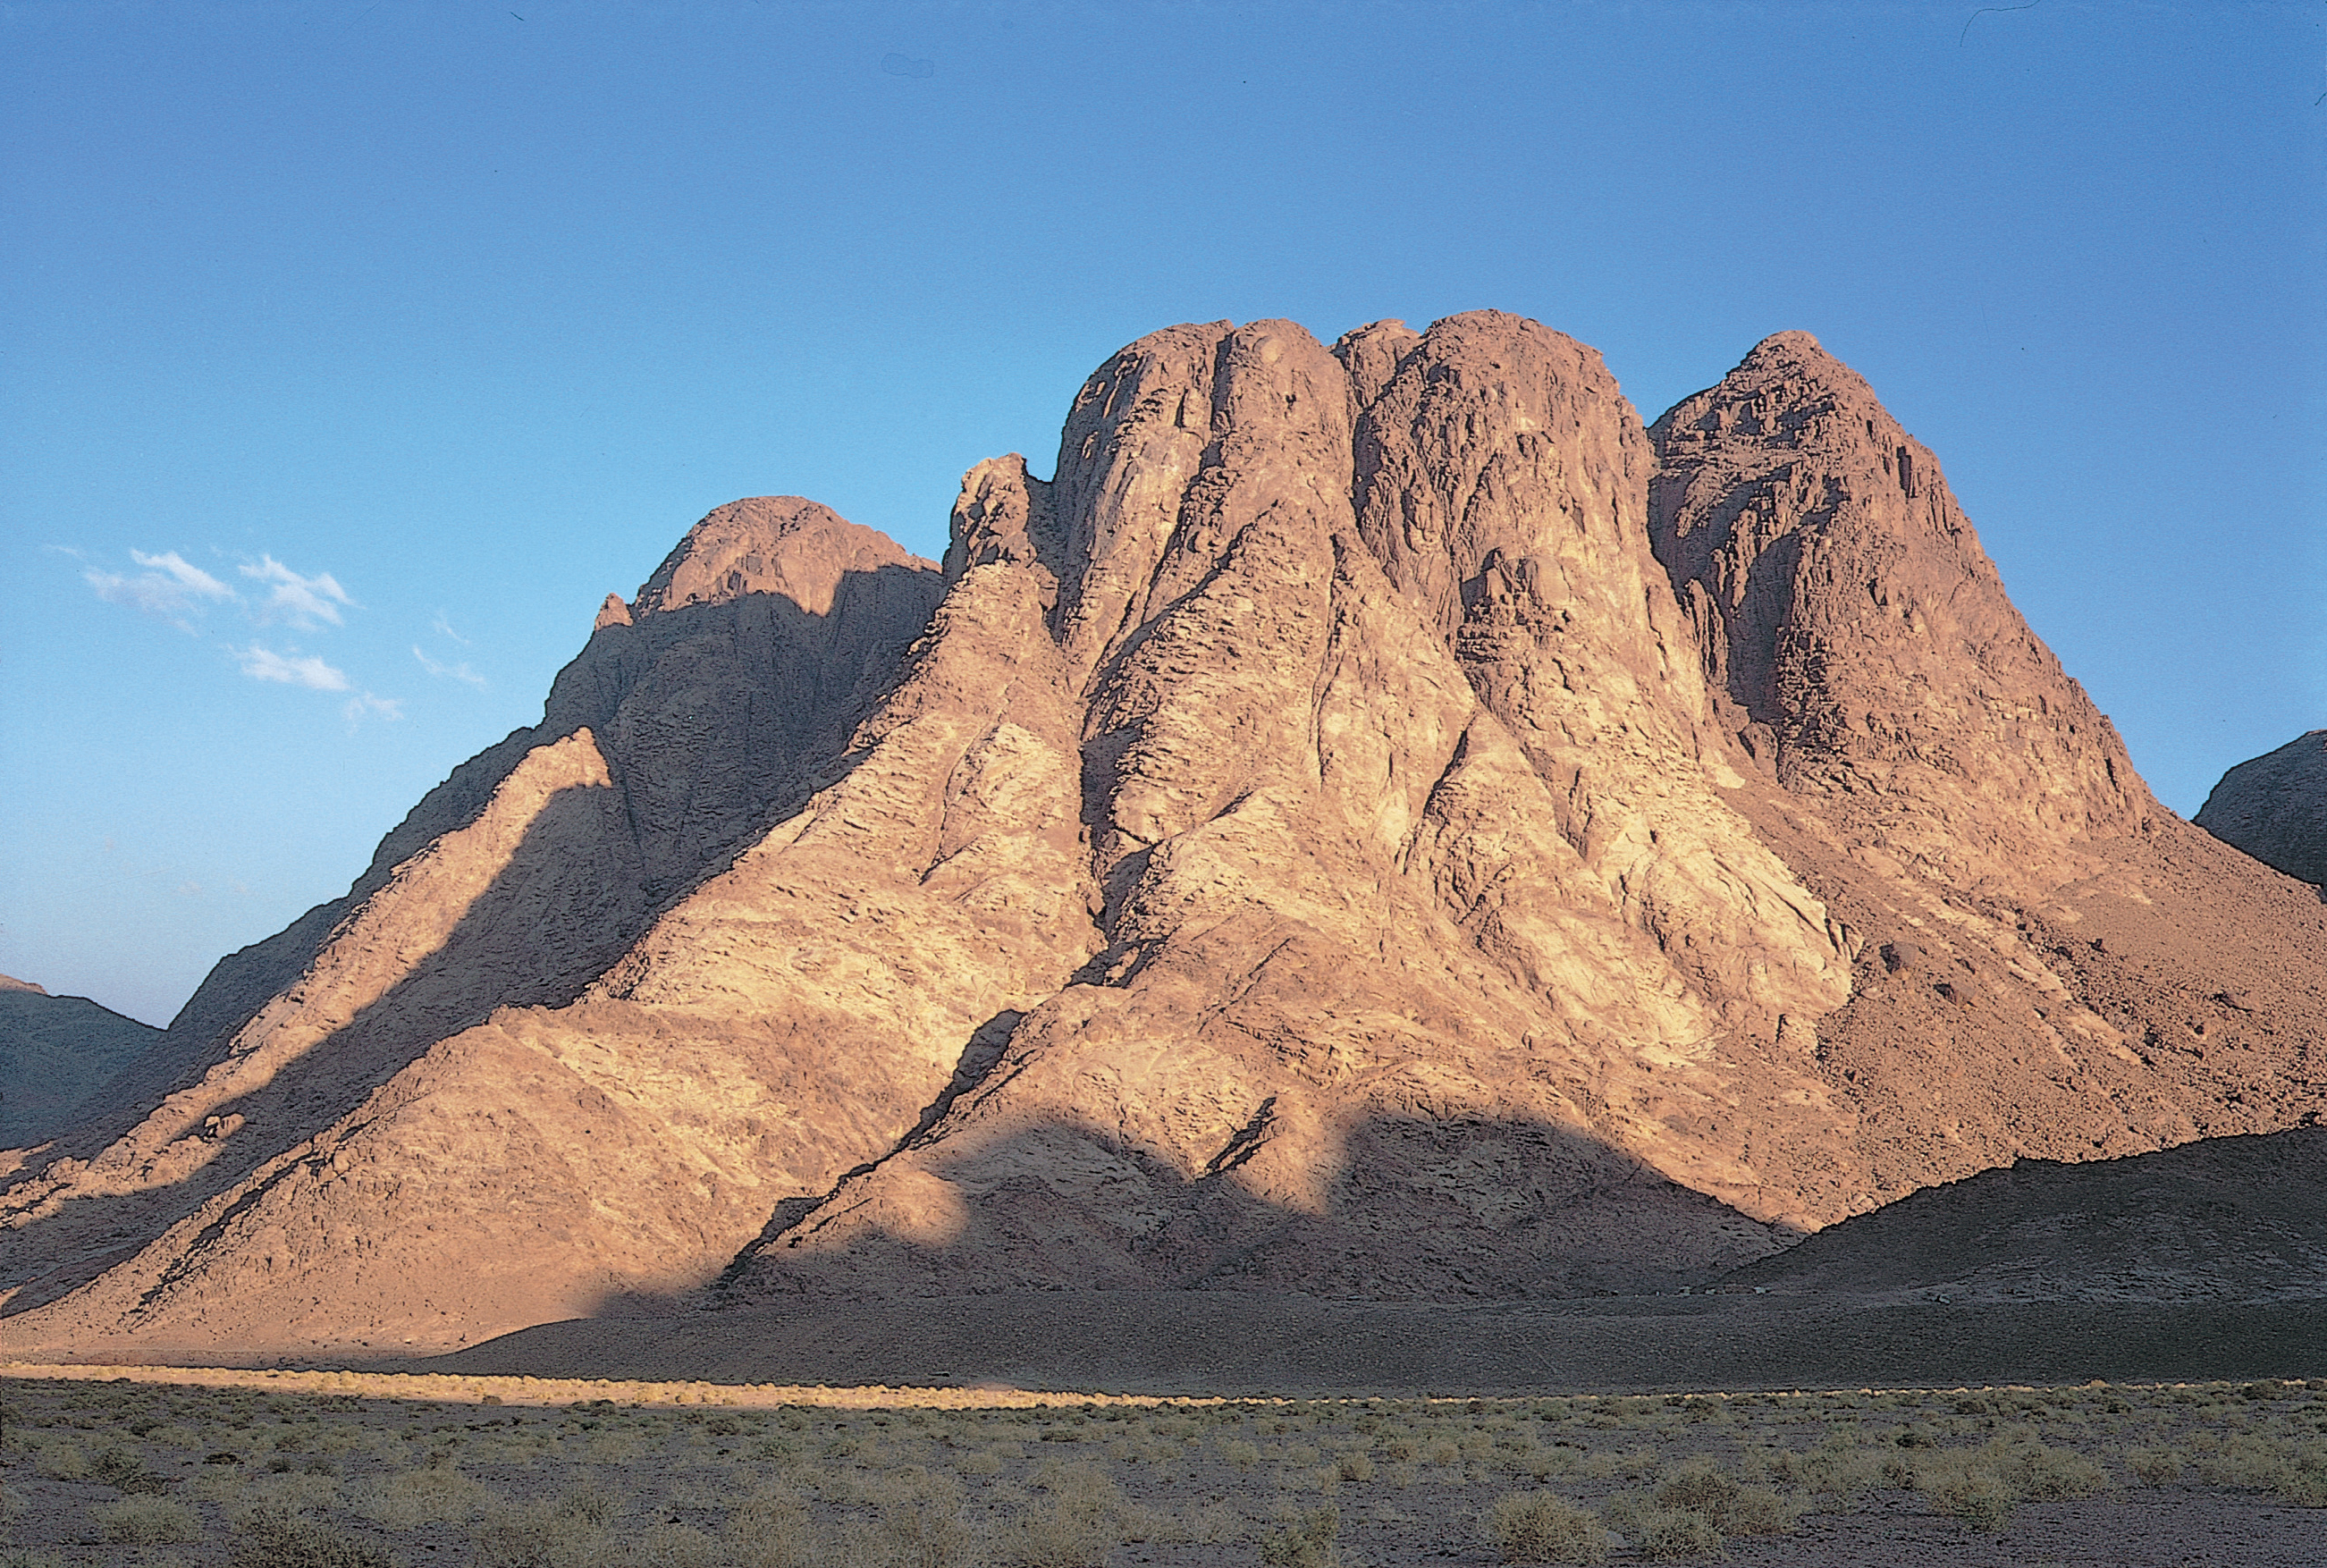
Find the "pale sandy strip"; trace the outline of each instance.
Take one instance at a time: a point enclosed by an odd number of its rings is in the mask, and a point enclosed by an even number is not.
[[[490,1396],[509,1405],[552,1405],[602,1398],[627,1405],[697,1405],[743,1408],[801,1405],[854,1409],[894,1408],[1024,1408],[1085,1405],[1164,1406],[1219,1405],[1221,1398],[1034,1392],[1008,1387],[810,1386],[762,1384],[727,1385],[699,1381],[589,1380],[520,1377],[150,1366],[49,1365],[11,1362],[0,1366],[0,1377],[234,1387],[309,1394],[350,1394],[370,1397],[444,1403],[480,1403]]]
[[[1351,1403],[1341,1399],[1306,1400],[1271,1395],[1233,1401],[1219,1396],[1145,1395],[1027,1391],[1012,1387],[830,1386],[671,1381],[565,1379],[521,1377],[151,1366],[48,1365],[11,1361],[0,1366],[0,1377],[246,1388],[308,1394],[338,1394],[425,1402],[480,1404],[490,1396],[513,1405],[559,1405],[602,1398],[623,1405],[764,1408],[791,1405],[854,1409],[906,1408],[961,1409],[1100,1406],[1208,1406],[1224,1404]],[[1775,1397],[2039,1391],[2033,1385],[1974,1387],[1771,1391]],[[1588,1403],[1627,1395],[1572,1395],[1504,1397],[1559,1397]],[[1475,1395],[1425,1396],[1425,1403],[1466,1403]],[[2210,1385],[2125,1385],[2124,1389],[2203,1386]],[[1732,1394],[1707,1390],[1700,1397],[1728,1398]]]

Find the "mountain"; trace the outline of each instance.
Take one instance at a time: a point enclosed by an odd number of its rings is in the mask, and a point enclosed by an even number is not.
[[[2150,798],[2112,729],[2014,611],[1931,456],[1807,335],[1772,337],[1719,384],[1644,427],[1594,351],[1529,321],[1477,312],[1417,331],[1379,322],[1325,346],[1289,322],[1171,327],[1115,355],[1076,396],[1050,481],[1004,457],[966,476],[941,570],[799,499],[737,502],[701,522],[631,603],[612,598],[536,725],[462,767],[391,835],[347,897],[223,964],[173,1027],[180,1076],[24,1162],[0,1205],[11,1226],[0,1347],[442,1348],[559,1317],[720,1302],[1053,1289],[1249,1291],[1431,1302],[1651,1290],[1738,1266],[1912,1191],[2027,1157],[2074,1162],[2293,1125],[2327,1102],[2315,1042],[2327,1018],[2327,919],[2314,893],[2178,820]]]
[[[37,1144],[71,1124],[74,1111],[119,1072],[163,1038],[163,1031],[117,1013],[84,997],[53,997],[39,985],[0,975],[0,1146]]]
[[[2257,859],[2302,882],[2327,884],[2327,729],[2310,732],[2285,746],[2232,768],[2220,780],[2193,820],[2197,825]]]

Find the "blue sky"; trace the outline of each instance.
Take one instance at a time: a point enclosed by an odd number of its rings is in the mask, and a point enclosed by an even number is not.
[[[459,760],[528,722],[608,590],[630,593],[696,517],[740,495],[800,492],[934,555],[961,471],[1012,449],[1047,471],[1071,393],[1121,343],[1173,321],[1289,316],[1326,340],[1365,321],[1494,307],[1531,315],[1599,348],[1646,418],[1720,376],[1771,331],[1812,331],[1937,452],[2021,608],[2122,730],[2152,786],[2186,815],[2224,769],[2327,720],[2327,5],[575,5],[561,0],[425,5],[0,5],[0,545],[11,590],[0,619],[0,970],[164,1022],[215,959],[344,890],[380,834]]]

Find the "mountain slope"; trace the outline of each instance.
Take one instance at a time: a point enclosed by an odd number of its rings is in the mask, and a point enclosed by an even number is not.
[[[1327,348],[1288,322],[1167,328],[1115,355],[1076,396],[1051,481],[1006,457],[966,476],[941,574],[804,501],[738,502],[702,522],[631,604],[610,601],[538,725],[463,766],[390,837],[348,899],[221,967],[179,1022],[188,1069],[27,1165],[8,1193],[4,1345],[444,1347],[550,1318],[666,1303],[717,1279],[716,1300],[1055,1288],[1229,1289],[1447,1301],[1650,1289],[1732,1268],[1917,1189],[2027,1157],[2076,1161],[2294,1125],[2327,1102],[2316,1047],[2327,1013],[2327,917],[2314,896],[2156,807],[2106,723],[2015,613],[1932,461],[1812,339],[1774,337],[1721,383],[1645,429],[1593,351],[1532,322],[1479,312],[1416,331],[1377,322]]]

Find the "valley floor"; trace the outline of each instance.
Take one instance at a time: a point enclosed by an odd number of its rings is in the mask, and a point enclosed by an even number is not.
[[[2327,1299],[2248,1302],[1937,1300],[1929,1297],[1748,1294],[1603,1298],[1456,1306],[1183,1292],[1051,1293],[769,1305],[645,1319],[606,1317],[545,1325],[443,1357],[401,1364],[416,1370],[845,1385],[893,1383],[1218,1395],[1336,1395],[1729,1391],[1970,1384],[2195,1381],[2327,1375]]]
[[[17,1367],[1,1380],[0,1563],[369,1567],[391,1562],[509,1568],[1108,1568],[1649,1560],[1805,1564],[2309,1565],[2327,1531],[2327,1382],[1446,1399],[1177,1400],[938,1389],[813,1389],[296,1372]]]

